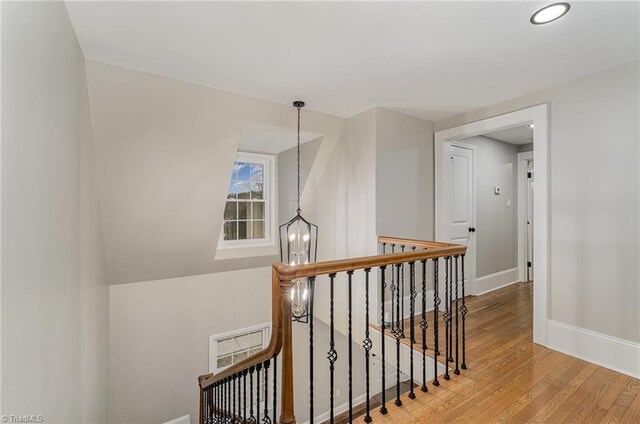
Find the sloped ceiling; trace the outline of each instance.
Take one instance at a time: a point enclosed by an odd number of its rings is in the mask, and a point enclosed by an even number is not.
[[[110,283],[121,283],[200,274],[229,269],[235,260],[224,263],[214,260],[230,173],[241,138],[243,125],[256,129],[256,123],[272,129],[279,126],[286,133],[295,134],[296,114],[294,107],[263,101],[95,62],[87,61],[87,71],[99,190]],[[345,119],[306,110],[304,116],[305,139],[312,139],[320,133],[323,137],[321,148],[334,145],[344,125]],[[274,261],[272,257],[265,257],[264,264],[254,262],[254,266],[267,265]],[[321,162],[317,172],[322,172]]]
[[[575,1],[566,17],[547,25],[533,25],[528,21],[533,12],[549,2],[532,1],[322,2],[215,2],[78,1],[66,3],[83,52],[87,58],[286,104],[303,95],[311,109],[348,117],[373,107],[392,108],[434,121],[482,107],[634,61],[639,60],[639,2]]]

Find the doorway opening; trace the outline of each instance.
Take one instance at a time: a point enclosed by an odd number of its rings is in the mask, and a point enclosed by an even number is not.
[[[466,283],[471,294],[483,294],[518,281],[532,281],[535,274],[535,283],[530,283],[533,307],[533,341],[546,346],[547,324],[548,211],[547,166],[546,162],[548,143],[547,124],[548,108],[545,104],[437,132],[435,136],[436,227],[436,240],[467,243],[466,266],[468,270]]]

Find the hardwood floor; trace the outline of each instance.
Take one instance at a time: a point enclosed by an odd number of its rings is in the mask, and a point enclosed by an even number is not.
[[[640,423],[640,380],[586,362],[532,343],[532,283],[518,283],[482,296],[467,298],[467,370],[460,375],[451,374],[451,381],[440,379],[441,387],[434,387],[429,381],[427,394],[416,390],[416,399],[410,400],[406,394],[402,395],[403,407],[397,407],[392,402],[387,402],[388,415],[381,415],[377,408],[371,414],[374,423],[512,423]],[[433,320],[429,319],[428,341],[432,342]],[[441,351],[444,355],[444,335],[441,327]],[[361,415],[355,422],[365,423]],[[419,340],[420,330],[418,326],[416,332]]]

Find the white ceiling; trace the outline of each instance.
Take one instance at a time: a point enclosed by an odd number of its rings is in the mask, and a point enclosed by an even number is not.
[[[572,2],[570,13],[552,24],[535,26],[528,22],[532,12],[549,2],[182,2],[169,2],[67,2],[68,10],[86,58],[287,104],[296,99],[305,99],[310,109],[347,117],[375,106],[387,107],[428,119],[435,120],[481,107],[639,59],[639,2]]]
[[[533,128],[531,128],[527,125],[526,125],[485,134],[482,135],[500,141],[512,144],[520,145],[532,143],[533,141]]]

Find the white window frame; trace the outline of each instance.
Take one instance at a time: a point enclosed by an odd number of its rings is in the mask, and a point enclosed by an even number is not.
[[[275,156],[271,155],[252,153],[238,152],[234,163],[239,162],[258,163],[263,165],[264,185],[265,214],[264,225],[265,237],[261,239],[231,240],[224,240],[224,218],[223,216],[218,245],[218,249],[225,250],[230,249],[247,248],[268,247],[275,246],[275,201]],[[227,201],[230,199],[225,199],[225,207]]]
[[[263,323],[263,324],[223,333],[212,335],[209,336],[209,372],[215,374],[229,367],[226,367],[218,369],[217,365],[218,355],[218,348],[217,350],[218,341],[224,339],[241,336],[261,330],[263,339],[262,348],[265,349],[269,345],[271,330],[271,323]]]

